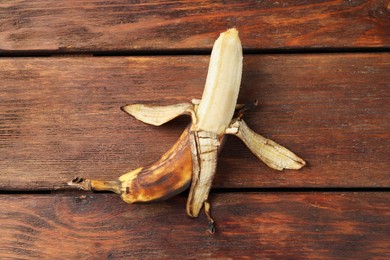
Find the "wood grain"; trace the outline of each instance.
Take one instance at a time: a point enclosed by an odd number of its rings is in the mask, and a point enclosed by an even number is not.
[[[293,1],[200,1],[107,1],[86,0],[78,1],[52,1],[48,0],[32,1],[21,0],[17,1],[1,1],[0,6],[0,52],[4,54],[20,51],[53,51],[57,52],[102,51],[187,50],[201,50],[210,49],[218,34],[231,26],[239,29],[244,48],[251,49],[353,48],[360,47],[390,47],[390,6],[388,0],[346,1],[339,0]]]
[[[8,210],[0,212],[0,258],[51,259],[61,256],[71,259],[89,259],[158,258],[171,259],[179,254],[180,258],[193,259],[216,258],[273,259],[277,258],[300,259],[388,259],[390,255],[390,193],[276,193],[270,194],[258,193],[226,194],[212,194],[213,214],[217,222],[217,234],[211,235],[205,231],[207,221],[203,215],[197,219],[190,219],[184,214],[185,198],[179,197],[163,203],[130,205],[124,203],[114,195],[103,194],[73,195],[28,195],[0,196],[0,207]]]
[[[189,118],[181,118],[160,127],[146,125],[123,113],[119,108],[128,103],[173,104],[201,97],[208,64],[208,56],[165,57],[35,58],[0,59],[0,80],[1,84],[0,101],[0,190],[47,190],[67,188],[66,182],[76,176],[106,180],[113,179],[128,171],[156,160],[174,143],[189,122]],[[256,159],[238,139],[229,137],[221,153],[214,187],[232,188],[263,187],[390,187],[389,171],[390,167],[390,77],[390,54],[377,54],[285,55],[245,55],[243,78],[239,101],[244,103],[259,99],[259,106],[246,114],[246,121],[251,128],[291,149],[307,161],[309,165],[300,171],[290,171],[278,172],[270,169]]]

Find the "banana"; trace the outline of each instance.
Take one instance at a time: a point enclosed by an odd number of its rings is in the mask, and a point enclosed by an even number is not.
[[[215,233],[215,223],[210,213],[211,209],[208,198],[216,171],[218,154],[221,149],[224,137],[228,134],[237,136],[257,157],[270,167],[277,170],[290,169],[300,169],[305,165],[305,161],[284,147],[271,140],[267,139],[251,130],[242,119],[244,112],[258,103],[244,105],[236,103],[240,89],[243,61],[242,48],[237,29],[233,28],[221,33],[213,47],[204,91],[201,100],[195,99],[190,102],[164,106],[154,106],[139,104],[130,104],[123,107],[121,109],[144,123],[159,126],[181,115],[191,115],[192,122],[184,131],[175,145],[160,158],[157,162],[124,174],[115,181],[102,181],[90,180],[77,177],[67,184],[86,190],[107,190],[120,194],[123,200],[129,203],[158,201],[169,198],[190,187],[186,208],[187,215],[196,218],[203,207],[209,222],[208,232]]]

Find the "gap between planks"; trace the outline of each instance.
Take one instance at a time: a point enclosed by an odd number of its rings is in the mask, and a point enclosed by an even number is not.
[[[61,51],[39,51],[29,50],[0,52],[0,58],[15,57],[23,57],[27,58],[32,57],[51,57],[64,56],[68,57],[77,56],[75,57],[84,56],[108,57],[125,56],[187,56],[210,55],[212,49],[182,49],[170,50],[160,49],[158,50],[151,50],[111,51],[71,51],[67,52]],[[301,49],[297,48],[283,49],[243,49],[243,55],[260,54],[321,54],[344,53],[385,53],[390,52],[390,48],[386,47],[367,47],[345,48],[325,48],[322,47],[318,48],[305,48]]]
[[[211,194],[215,194],[244,193],[346,193],[351,192],[358,193],[381,192],[390,192],[390,187],[381,187],[377,188],[373,187],[346,187],[334,188],[330,187],[318,188],[313,187],[313,188],[308,187],[304,188],[290,188],[269,187],[265,188],[216,188],[212,189]],[[74,196],[85,194],[111,194],[117,197],[117,195],[111,192],[107,191],[88,191],[88,192],[77,190],[0,190],[0,195],[21,195],[30,194],[34,195],[49,194],[63,194],[76,195]],[[186,196],[189,191],[186,191],[176,196]]]

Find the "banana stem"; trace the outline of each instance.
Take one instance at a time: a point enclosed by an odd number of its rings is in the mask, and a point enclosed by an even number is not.
[[[111,191],[117,194],[120,194],[121,192],[121,182],[118,180],[111,181],[107,181],[91,180],[91,184],[92,190],[99,191]]]
[[[118,180],[110,181],[90,180],[78,177],[77,177],[68,183],[68,185],[76,187],[82,190],[91,191],[111,191],[115,193],[120,194],[121,192],[121,182]]]

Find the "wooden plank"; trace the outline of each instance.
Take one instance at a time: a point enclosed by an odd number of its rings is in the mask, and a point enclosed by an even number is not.
[[[238,27],[245,49],[333,48],[390,47],[390,7],[388,1],[382,0],[352,1],[291,1],[287,2],[281,1],[200,1],[140,1],[97,1],[93,0],[73,1],[52,1],[48,0],[34,1],[19,0],[0,3],[0,52],[5,53],[16,51],[56,51],[60,52],[85,51],[109,51],[210,49],[218,34],[230,27]]]
[[[390,193],[275,193],[271,194],[257,193],[227,194],[212,194],[213,212],[218,228],[215,234],[211,235],[206,232],[206,220],[203,215],[197,219],[190,219],[184,214],[185,198],[179,197],[163,203],[130,205],[121,202],[117,196],[105,194],[73,195],[30,195],[0,196],[0,227],[1,231],[0,250],[1,259],[13,258],[32,259],[76,258],[89,259],[157,258],[172,259],[179,254],[181,258],[201,259],[223,257],[253,259],[297,258],[314,259],[388,259],[390,255]]]
[[[189,100],[195,96],[200,99],[207,71],[208,56],[178,56],[172,57],[39,58],[0,59],[0,80],[1,84],[0,101],[0,190],[47,190],[67,188],[66,182],[76,176],[108,180],[115,178],[128,171],[156,160],[172,145],[189,122],[188,118],[179,119],[160,127],[146,125],[123,113],[119,108],[126,103],[137,103],[172,104]],[[246,114],[246,121],[254,130],[290,148],[307,161],[309,165],[300,171],[290,171],[278,172],[270,169],[256,159],[238,139],[229,137],[221,153],[214,187],[390,187],[390,151],[389,147],[390,133],[390,54],[345,54],[319,55],[245,55],[243,82],[239,101],[245,103],[259,98],[259,106]]]

